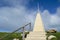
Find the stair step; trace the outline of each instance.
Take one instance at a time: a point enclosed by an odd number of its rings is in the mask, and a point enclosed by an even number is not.
[[[45,34],[44,36],[42,35],[27,35],[27,37],[45,37]]]
[[[28,35],[27,37],[45,37],[47,36],[37,35],[31,35],[33,36],[29,35],[31,36]]]
[[[46,40],[46,33],[45,32],[41,32],[37,31],[39,32],[31,32],[28,34],[26,39],[24,40]]]
[[[42,35],[47,33],[41,32],[31,32],[28,34],[42,34]]]
[[[32,33],[27,35],[47,35],[45,34],[37,34],[39,33],[33,34]]]
[[[37,39],[39,38],[30,39],[28,38],[25,40],[47,40],[43,38],[44,39],[41,38]]]
[[[30,36],[26,38],[45,38],[47,36],[32,36],[30,37]]]
[[[36,32],[29,32],[32,33],[44,33],[46,32],[42,32],[38,31],[39,32],[34,31]]]

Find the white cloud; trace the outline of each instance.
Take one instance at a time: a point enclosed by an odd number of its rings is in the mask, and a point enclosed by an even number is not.
[[[52,25],[55,24],[59,24],[59,19],[56,15],[52,15],[50,21]]]
[[[14,8],[13,7],[2,7],[2,8],[0,8],[0,27],[2,30],[10,30],[10,31],[15,30],[16,28],[18,28],[24,24],[29,22],[31,22],[33,27],[33,26],[35,18],[37,12],[32,10],[27,10],[24,6],[20,6],[20,7],[14,7]],[[51,15],[50,12],[48,10],[44,10],[44,12],[40,14],[42,15],[43,22],[45,27],[47,31],[47,29],[52,29],[53,27],[52,27],[53,24],[54,26],[58,24],[58,25],[60,25],[60,17],[58,16],[58,12],[55,15]],[[55,29],[58,29],[59,27],[55,27]],[[3,24],[4,26],[1,25]],[[1,21],[1,20],[3,20]],[[10,26],[12,26],[10,27]],[[58,11],[59,11],[59,10]],[[4,21],[5,20],[5,21]],[[2,22],[3,21],[3,22]],[[1,27],[2,26],[2,27]],[[14,29],[13,28],[14,28]]]
[[[60,17],[60,7],[58,7],[57,10],[56,14],[58,14],[56,15]]]
[[[4,7],[0,8],[0,17],[1,15],[0,21],[3,20],[3,24],[1,21],[0,24],[0,29],[3,30],[10,30],[11,31],[16,29],[17,28],[21,27],[23,24],[31,22],[33,24],[34,19],[35,15],[34,17],[35,13],[35,11],[31,11],[26,9],[24,6],[19,6],[21,7],[13,7],[15,8],[11,7]],[[4,19],[1,19],[2,18]],[[7,21],[4,21],[5,20]],[[1,26],[1,24],[2,24],[2,25]],[[2,26],[3,25],[5,26]],[[11,26],[11,27],[10,28],[10,26]]]
[[[46,30],[54,28],[57,30],[59,30],[60,28],[59,29],[60,25],[60,7],[58,8],[57,9],[56,13],[52,15],[53,14],[49,14],[51,13],[47,10],[44,10],[43,14],[42,12],[42,17],[44,24],[44,25],[46,29]]]
[[[44,12],[40,15],[42,15],[42,19],[45,27],[46,29],[50,28],[48,27],[50,23],[49,23],[51,15],[50,14],[48,10],[44,10]]]
[[[11,31],[14,30],[22,26],[22,25],[31,21],[33,22],[33,15],[31,14],[31,15],[29,15],[32,11],[30,13],[28,9],[27,10],[25,6],[22,6],[22,4],[25,5],[26,3],[28,3],[29,0],[3,0],[4,3],[2,4],[9,5],[13,7],[5,6],[4,7],[0,7],[0,30],[3,30],[4,31],[6,30],[6,31]],[[28,17],[27,19],[26,17]],[[8,4],[7,3],[8,3]],[[29,16],[28,15],[29,15]],[[30,17],[31,16],[31,17]],[[31,20],[32,19],[32,20]]]
[[[51,23],[54,24],[59,24],[60,26],[60,7],[58,7],[56,13],[57,14],[51,15]]]
[[[22,3],[24,5],[24,4],[27,4],[28,2],[25,2],[25,1],[29,1],[29,0],[3,0],[4,1],[4,3],[8,3],[8,5],[13,6],[13,7],[8,7],[6,6],[6,7],[2,7],[0,8],[0,30],[4,30],[5,31],[6,30],[7,31],[8,30],[9,31],[15,30],[16,28],[18,28],[24,24],[30,22],[32,23],[32,25],[34,24],[35,16],[36,16],[36,11],[33,10],[28,10],[28,9],[27,10],[25,6],[22,6]],[[58,24],[58,25],[60,25],[60,8],[57,8],[57,11],[55,15],[51,15],[50,12],[48,10],[44,10],[44,12],[40,14],[42,15],[43,22],[46,29],[51,29],[51,28],[54,28],[52,27],[53,24],[54,26]],[[58,29],[59,27],[55,27],[55,29]],[[33,26],[32,26],[33,27]]]
[[[3,20],[8,21],[8,18],[6,17],[0,16],[0,20],[2,17]]]
[[[29,3],[29,0],[2,0],[3,4],[1,5],[5,4],[6,5],[13,6],[17,7],[15,6],[25,5]]]

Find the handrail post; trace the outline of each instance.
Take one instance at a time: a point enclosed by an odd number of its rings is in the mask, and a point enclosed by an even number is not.
[[[30,24],[30,32],[31,30],[31,22]]]
[[[23,35],[22,39],[25,40],[25,31],[23,26]]]

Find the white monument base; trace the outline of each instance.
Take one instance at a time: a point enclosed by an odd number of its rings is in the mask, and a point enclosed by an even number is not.
[[[44,32],[38,31],[40,32],[31,32],[28,34],[26,39],[24,40],[46,40],[46,34]]]

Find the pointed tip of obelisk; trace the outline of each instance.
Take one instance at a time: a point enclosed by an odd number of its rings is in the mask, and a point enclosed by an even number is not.
[[[40,11],[39,8],[39,2],[38,4],[37,11],[39,12]]]
[[[40,15],[40,11],[39,2],[37,5],[37,15]]]
[[[45,31],[44,28],[44,27],[41,16],[40,13],[39,6],[38,4],[38,8],[36,18],[33,31]]]

